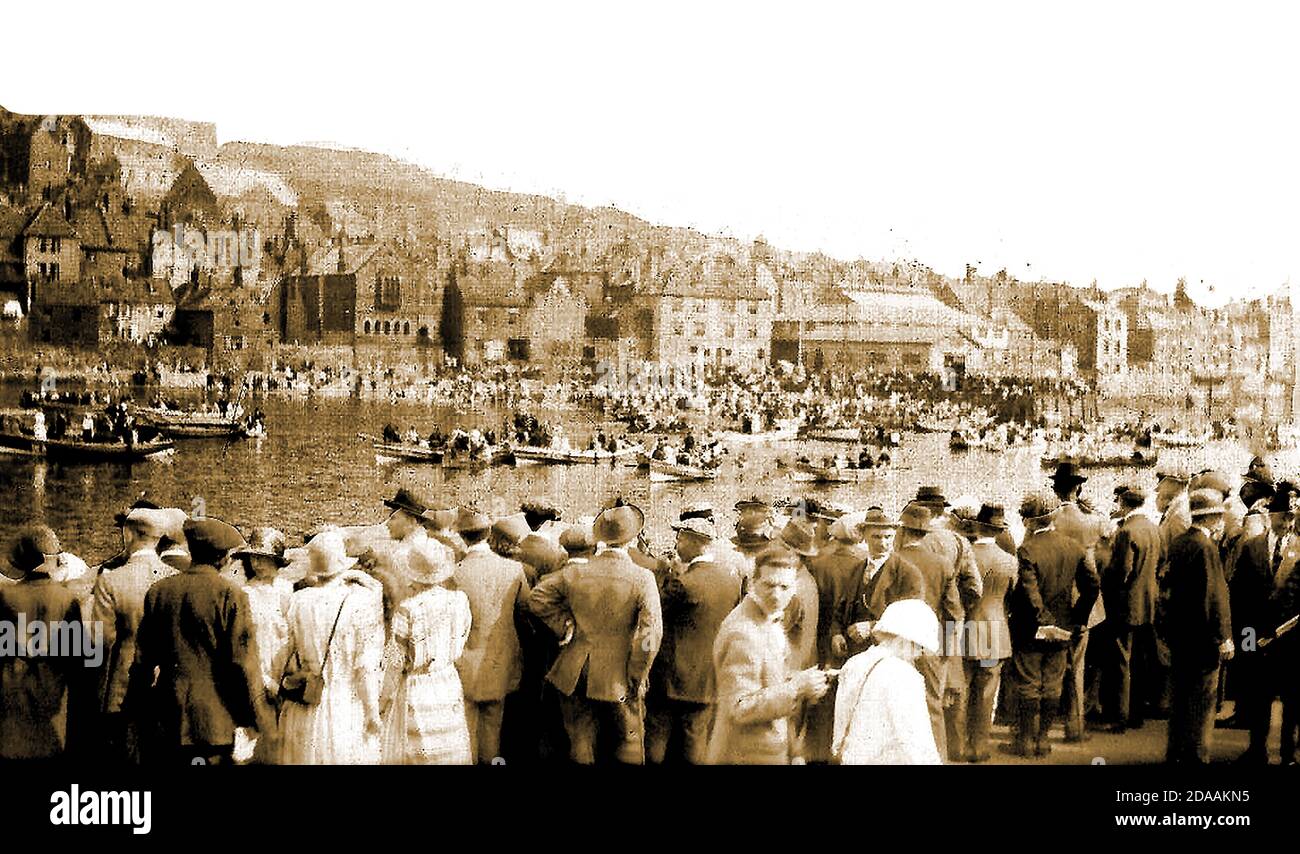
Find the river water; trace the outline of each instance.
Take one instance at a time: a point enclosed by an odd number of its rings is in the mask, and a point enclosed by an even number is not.
[[[806,454],[814,459],[853,447],[801,442],[733,447],[717,480],[710,483],[650,483],[646,473],[625,465],[495,467],[482,472],[448,471],[427,464],[377,464],[371,445],[357,434],[378,434],[389,420],[404,429],[412,423],[426,436],[436,423],[444,428],[500,425],[504,412],[458,413],[417,404],[334,399],[265,399],[253,401],[265,411],[269,436],[260,440],[182,440],[171,458],[132,465],[67,466],[0,456],[0,533],[6,546],[19,524],[41,520],[54,527],[65,547],[93,564],[116,553],[121,543],[112,517],[143,492],[160,505],[202,510],[243,529],[272,524],[293,538],[324,523],[355,524],[380,521],[387,515],[381,502],[404,485],[452,506],[473,501],[495,515],[513,512],[530,496],[547,496],[570,518],[593,514],[620,495],[644,509],[652,544],[666,549],[672,545],[671,523],[686,503],[712,501],[723,531],[733,531],[735,501],[754,494],[770,499],[809,497],[838,501],[862,510],[877,503],[895,515],[921,485],[939,485],[950,500],[964,494],[1004,504],[1017,534],[1016,507],[1027,488],[1047,484],[1036,450],[1021,448],[1002,453],[972,451],[953,455],[943,434],[905,434],[902,447],[892,450],[893,471],[869,484],[819,486],[791,482],[775,460]],[[1202,449],[1162,451],[1194,471],[1217,466],[1234,478],[1246,469],[1252,452],[1237,443],[1216,443]],[[1150,490],[1155,486],[1154,469],[1093,469],[1083,491],[1098,508],[1110,509],[1113,486],[1133,480]],[[546,420],[563,420],[572,440],[586,439],[594,428],[589,413],[537,413]],[[1287,477],[1300,459],[1294,450],[1268,456],[1276,477]],[[12,406],[17,391],[6,389],[1,402]]]

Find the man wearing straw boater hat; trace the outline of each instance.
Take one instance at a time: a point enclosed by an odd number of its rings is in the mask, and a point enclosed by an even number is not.
[[[472,753],[475,761],[487,764],[501,755],[501,734],[507,696],[519,688],[523,670],[523,652],[516,628],[516,613],[526,610],[531,589],[522,564],[494,553],[487,541],[493,523],[486,515],[472,508],[463,508],[455,528],[467,547],[466,555],[455,567],[456,586],[468,596],[472,618],[469,638],[457,666],[463,682]]]
[[[891,603],[906,599],[923,599],[937,616],[962,611],[955,577],[947,573],[944,559],[927,546],[926,539],[935,530],[930,510],[918,502],[911,502],[901,514],[893,553],[884,563],[875,582],[869,608],[873,620],[879,618]],[[915,663],[925,680],[930,723],[941,755],[946,755],[946,729],[943,703],[949,672],[949,664],[945,656],[928,654],[918,657]],[[851,632],[850,641],[864,643]]]
[[[234,551],[246,545],[243,537],[231,526],[214,518],[188,519],[183,529],[193,563],[187,570],[155,582],[146,593],[125,705],[133,712],[143,714],[147,731],[158,733],[158,748],[164,758],[180,763],[226,764],[232,757],[236,727],[253,728],[272,740],[276,732],[275,716],[267,701],[247,597],[236,584],[219,573]]]
[[[957,731],[948,731],[949,751],[971,762],[983,762],[989,760],[988,740],[1003,662],[1010,657],[1012,651],[1005,607],[1009,591],[1018,583],[1018,561],[997,544],[997,537],[1008,529],[1002,505],[984,503],[969,525],[974,537],[972,549],[982,574],[983,590],[980,599],[967,615],[964,638],[964,665],[967,688],[966,702],[958,711],[957,715],[946,718]],[[963,741],[966,749],[964,755],[960,748]]]
[[[1200,489],[1188,499],[1192,526],[1171,543],[1166,580],[1167,596],[1165,634],[1169,644],[1171,696],[1166,762],[1173,764],[1206,764],[1209,760],[1217,693],[1218,674],[1221,662],[1232,658],[1235,651],[1227,587],[1223,575],[1217,542],[1222,530],[1224,507],[1213,491]]]
[[[652,682],[647,702],[648,711],[646,744],[647,760],[655,765],[664,762],[670,744],[679,737],[684,760],[691,764],[703,764],[706,758],[708,733],[713,714],[716,688],[712,664],[713,645],[722,622],[741,600],[740,577],[714,559],[713,549],[719,537],[711,520],[693,516],[672,526],[677,533],[676,550],[678,561],[664,578],[661,592],[664,623],[664,641],[652,669]]]
[[[654,575],[629,557],[628,546],[635,542],[644,525],[644,514],[635,505],[626,504],[601,511],[593,526],[593,538],[606,547],[584,564],[570,562],[541,581],[530,596],[530,608],[560,639],[561,651],[547,678],[561,693],[561,707],[573,762],[586,765],[596,762],[598,732],[612,732],[617,745],[613,757],[621,763],[640,764],[644,763],[644,701],[650,669],[662,639],[663,627],[659,596]]]
[[[1144,726],[1144,709],[1141,698],[1146,687],[1144,680],[1150,671],[1149,661],[1155,656],[1154,629],[1158,591],[1157,573],[1161,557],[1160,533],[1153,520],[1142,510],[1147,500],[1146,491],[1135,485],[1124,485],[1116,489],[1116,500],[1123,515],[1112,546],[1110,564],[1102,576],[1102,595],[1105,599],[1109,627],[1106,634],[1110,650],[1104,661],[1102,672],[1102,709],[1109,731],[1119,733]]]
[[[1056,531],[1051,523],[1059,507],[1059,500],[1053,492],[1039,490],[1026,495],[1019,510],[1027,532],[1019,551],[1020,582],[1012,594],[1009,622],[1013,645],[1013,663],[1018,691],[1015,736],[1008,752],[1020,756],[1046,756],[1051,752],[1047,737],[1059,709],[1066,671],[1069,641],[1083,629],[1098,593],[1100,582],[1094,565],[1089,561],[1082,545]]]
[[[1053,490],[1060,501],[1060,507],[1054,516],[1053,525],[1060,534],[1070,537],[1081,545],[1100,578],[1097,563],[1098,545],[1114,534],[1114,525],[1108,517],[1088,511],[1079,505],[1081,485],[1088,480],[1073,461],[1061,461],[1051,477]],[[1084,725],[1086,692],[1085,687],[1085,671],[1090,630],[1102,623],[1105,617],[1104,603],[1099,595],[1082,631],[1071,641],[1067,657],[1067,675],[1063,692],[1063,710],[1066,742],[1082,742],[1088,738]]]
[[[91,622],[104,627],[103,645],[105,656],[97,707],[101,716],[100,729],[104,758],[111,763],[132,763],[139,760],[132,749],[127,717],[122,710],[130,670],[135,658],[137,633],[143,611],[146,593],[156,581],[176,574],[177,570],[164,563],[158,555],[158,544],[167,528],[168,521],[162,509],[139,507],[122,514],[120,522],[126,559],[119,567],[102,572],[97,579],[92,595]]]

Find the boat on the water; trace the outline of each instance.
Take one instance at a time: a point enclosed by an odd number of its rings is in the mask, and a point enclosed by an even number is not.
[[[714,480],[718,477],[719,467],[706,468],[698,466],[670,463],[660,460],[651,459],[648,463],[650,482],[693,481],[709,481]]]
[[[798,438],[816,441],[854,443],[860,443],[864,442],[863,429],[859,427],[813,427],[800,430]]]
[[[244,438],[249,436],[250,426],[238,417],[223,416],[219,413],[191,412],[156,408],[139,408],[134,411],[141,422],[172,438]],[[261,432],[263,437],[266,431],[263,425]]]
[[[569,450],[531,446],[522,446],[512,449],[515,465],[530,464],[588,464],[634,458],[645,449],[641,444],[633,444],[615,451],[595,450]]]
[[[1154,454],[1150,454],[1135,450],[1130,454],[1117,454],[1097,456],[1073,456],[1045,455],[1040,458],[1042,468],[1053,468],[1062,462],[1072,462],[1080,468],[1101,468],[1150,467],[1156,464],[1158,457]]]
[[[435,448],[411,444],[376,441],[372,443],[377,460],[396,460],[410,462],[442,463],[444,451],[442,447]]]
[[[1199,434],[1194,434],[1186,431],[1166,432],[1153,432],[1151,437],[1154,444],[1169,447],[1198,447],[1203,445],[1212,438],[1212,432],[1207,430]]]
[[[790,479],[796,482],[813,483],[857,483],[870,481],[883,475],[889,470],[885,467],[863,468],[854,468],[830,466],[820,466],[797,461],[790,470]]]
[[[514,459],[513,450],[507,446],[491,446],[477,453],[462,452],[448,453],[444,452],[442,457],[441,464],[444,469],[458,470],[465,469],[480,469],[495,465],[512,463]]]
[[[40,458],[70,463],[137,462],[168,455],[174,452],[174,442],[163,439],[130,444],[115,442],[87,442],[67,439],[39,441],[27,434],[0,433],[0,454]]]

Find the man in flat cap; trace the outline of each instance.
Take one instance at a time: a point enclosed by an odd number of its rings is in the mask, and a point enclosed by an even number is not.
[[[561,651],[547,678],[561,692],[561,707],[573,762],[586,765],[595,763],[598,731],[613,730],[616,747],[613,758],[622,763],[644,764],[644,699],[648,686],[650,669],[661,643],[663,630],[660,600],[653,572],[634,563],[627,550],[643,529],[644,516],[638,507],[626,504],[604,510],[593,525],[593,538],[606,547],[584,564],[572,562],[543,579],[531,593],[530,608],[560,639]]]
[[[1109,626],[1108,637],[1110,652],[1102,670],[1102,707],[1107,727],[1112,732],[1122,733],[1129,728],[1140,728],[1144,725],[1143,679],[1150,671],[1149,662],[1155,657],[1154,625],[1158,592],[1157,575],[1162,553],[1159,529],[1143,509],[1147,500],[1147,493],[1136,485],[1124,485],[1117,490],[1116,500],[1123,515],[1112,546],[1110,561],[1102,576],[1102,590]],[[1132,686],[1136,680],[1138,688],[1136,696]]]
[[[183,528],[192,562],[188,570],[154,582],[145,595],[143,613],[136,635],[136,653],[123,708],[143,721],[142,731],[157,736],[158,760],[187,764],[227,764],[232,758],[236,727],[256,729],[264,739],[276,739],[275,716],[267,701],[248,601],[242,589],[219,572],[246,542],[235,528],[219,520],[209,518],[188,520]]]
[[[158,555],[158,545],[168,526],[166,515],[161,509],[136,508],[129,511],[120,523],[126,559],[124,563],[99,575],[92,594],[91,621],[103,625],[105,655],[99,687],[100,737],[105,760],[111,763],[138,762],[129,717],[122,712],[122,703],[126,693],[130,669],[135,659],[137,632],[142,618],[146,593],[155,582],[176,574],[177,570],[164,563]]]
[[[715,561],[712,550],[718,538],[712,520],[694,517],[675,525],[677,562],[663,580],[661,592],[664,639],[651,672],[652,683],[647,700],[647,760],[653,764],[664,763],[669,745],[678,737],[683,757],[689,764],[704,764],[716,690],[711,652],[720,624],[741,600],[740,578],[727,567]]]
[[[467,545],[465,557],[456,565],[455,575],[457,586],[469,599],[472,618],[469,638],[457,665],[464,688],[472,754],[476,762],[488,764],[501,755],[501,735],[507,696],[519,688],[523,667],[523,656],[516,621],[519,612],[526,610],[531,589],[522,564],[494,553],[487,544],[492,521],[484,514],[472,509],[464,509],[457,524],[457,532]]]

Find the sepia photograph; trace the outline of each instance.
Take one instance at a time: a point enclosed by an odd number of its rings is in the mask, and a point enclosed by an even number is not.
[[[0,75],[0,765],[53,776],[34,789],[33,828],[108,825],[156,836],[163,773],[201,779],[212,799],[249,785],[285,799],[283,777],[236,766],[481,766],[473,785],[596,766],[588,785],[660,773],[712,787],[706,766],[790,765],[785,784],[831,782],[818,766],[889,765],[869,785],[919,772],[925,790],[1035,788],[1048,767],[1079,766],[1062,785],[1089,787],[1086,828],[1169,827],[1236,833],[1295,787],[1268,769],[1300,760],[1300,393],[1291,276],[1300,274],[1296,9],[1288,4],[977,2],[855,3],[226,3],[209,6],[136,2],[10,5]]]

